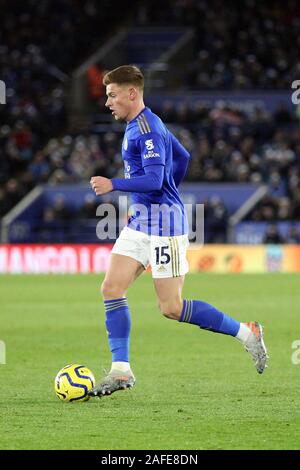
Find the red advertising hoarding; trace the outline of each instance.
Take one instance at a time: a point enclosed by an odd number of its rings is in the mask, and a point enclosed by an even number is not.
[[[71,273],[93,273],[104,272],[107,270],[108,260],[112,245],[63,245],[56,244],[52,245],[0,245],[0,273]]]

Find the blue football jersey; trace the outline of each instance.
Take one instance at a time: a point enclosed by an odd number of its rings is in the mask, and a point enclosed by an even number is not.
[[[163,165],[164,171],[162,189],[146,192],[131,192],[131,211],[127,227],[153,235],[166,236],[182,235],[188,233],[188,225],[183,203],[181,199],[173,178],[173,155],[172,142],[175,138],[163,123],[161,119],[146,106],[134,119],[128,122],[122,144],[122,158],[124,162],[124,178],[132,178],[144,175],[144,168],[149,165]]]

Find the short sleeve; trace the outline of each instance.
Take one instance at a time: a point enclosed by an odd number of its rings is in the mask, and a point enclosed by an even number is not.
[[[139,144],[140,148],[142,165],[144,167],[150,165],[165,165],[166,155],[166,145],[163,136],[157,133],[152,132],[142,135],[139,140]]]

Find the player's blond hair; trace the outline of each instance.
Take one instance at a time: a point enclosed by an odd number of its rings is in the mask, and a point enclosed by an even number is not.
[[[144,77],[140,69],[133,65],[123,65],[112,70],[106,73],[103,78],[103,85],[106,86],[110,84],[115,83],[119,85],[128,84],[133,85],[143,91],[144,87]]]

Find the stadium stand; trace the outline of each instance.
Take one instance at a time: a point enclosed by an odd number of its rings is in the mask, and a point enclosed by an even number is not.
[[[126,13],[119,2],[115,2],[116,9],[112,10],[109,1],[101,1],[101,10],[97,6],[97,2],[93,0],[82,2],[70,0],[46,0],[42,2],[31,0],[25,3],[18,0],[2,1],[0,21],[0,78],[6,83],[7,97],[7,104],[0,107],[0,182],[2,186],[0,196],[0,216],[6,214],[38,181],[46,181],[55,168],[45,155],[44,149],[50,138],[64,136],[68,126],[68,118],[66,110],[69,81],[69,73],[111,33],[130,16],[130,11]],[[132,1],[133,7],[138,2]]]
[[[138,17],[141,24],[145,25],[149,24],[158,26],[170,24],[193,27],[196,34],[196,42],[193,59],[190,64],[183,87],[199,89],[288,89],[294,79],[299,77],[300,66],[297,51],[299,44],[299,26],[300,6],[296,0],[264,2],[249,0],[244,1],[241,8],[237,8],[237,4],[232,0],[225,2],[221,0],[181,0],[175,1],[167,0],[162,3],[158,0],[144,1],[140,3]]]
[[[92,99],[98,102],[97,112],[91,115],[77,128],[70,126],[68,99],[70,72],[117,31],[121,23],[127,27],[170,26],[193,28],[195,33],[194,54],[184,78],[173,97],[163,99],[151,106],[174,131],[193,156],[185,181],[196,183],[235,183],[237,188],[243,183],[268,186],[268,192],[244,218],[247,222],[268,224],[285,223],[282,239],[295,244],[299,236],[300,208],[300,150],[299,109],[279,102],[273,111],[257,105],[247,110],[224,101],[221,96],[229,90],[252,90],[254,96],[260,90],[287,90],[300,69],[296,46],[299,42],[300,16],[299,7],[296,1],[274,2],[267,9],[262,3],[252,0],[246,1],[244,10],[233,9],[229,18],[219,0],[184,1],[166,2],[149,1],[133,2],[132,11],[126,15],[123,8],[112,10],[108,1],[101,2],[101,12],[94,0],[83,2],[64,0],[38,2],[34,0],[24,3],[15,0],[1,2],[0,35],[0,77],[7,86],[7,105],[0,107],[0,217],[4,216],[36,185],[47,183],[59,189],[61,184],[87,184],[91,175],[98,174],[109,177],[122,176],[122,163],[119,158],[123,126],[112,126],[110,118],[103,108],[103,90],[98,94],[94,83],[101,78],[106,64],[95,64],[88,69],[87,84]],[[210,228],[207,242],[223,242],[227,240],[228,209],[217,193],[206,201],[206,224]],[[52,207],[45,207],[40,220],[50,224],[70,218],[61,201]],[[186,100],[187,90],[218,90],[220,99],[212,105],[199,100]],[[82,207],[71,208],[71,214],[77,218],[90,217],[96,201],[82,198]],[[264,224],[261,241],[275,239],[270,228],[267,234]],[[150,50],[146,60],[151,61]],[[251,21],[251,29],[245,27]]]

